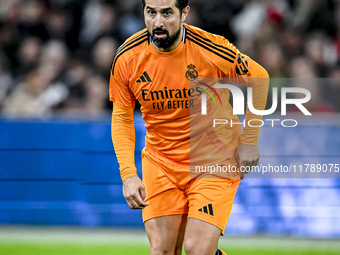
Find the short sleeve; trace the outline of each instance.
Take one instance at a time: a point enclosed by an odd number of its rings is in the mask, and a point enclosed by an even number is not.
[[[111,71],[110,80],[109,90],[110,100],[115,102],[120,108],[126,109],[131,108],[135,108],[135,98],[133,94],[129,88],[129,83],[126,64],[124,58],[120,57],[119,59],[114,59]]]

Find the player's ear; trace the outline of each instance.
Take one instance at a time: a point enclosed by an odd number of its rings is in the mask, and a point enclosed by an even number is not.
[[[184,22],[189,12],[190,8],[191,7],[187,6],[182,10],[182,17],[181,18],[182,22]]]

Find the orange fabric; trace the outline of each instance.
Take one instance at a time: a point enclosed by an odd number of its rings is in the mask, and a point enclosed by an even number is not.
[[[120,167],[122,181],[132,176],[137,176],[137,171],[134,162],[135,135],[133,112],[133,109],[123,109],[114,104],[112,116],[112,124],[111,129],[112,139],[117,157]]]
[[[253,60],[246,56],[245,57],[249,64],[249,70],[251,70],[253,74],[248,75],[248,81],[247,86],[253,88],[253,105],[255,109],[260,110],[264,110],[267,102],[267,97],[269,85],[269,76],[266,70]],[[244,129],[240,139],[240,143],[252,145],[257,145],[258,138],[260,130],[260,127],[253,127],[246,125]],[[262,120],[262,116],[253,114],[249,109],[247,109],[245,121],[247,124],[249,120]],[[259,123],[254,121],[252,125],[259,125]]]
[[[113,62],[110,83],[110,100],[114,101],[115,105],[122,109],[133,109],[136,98],[142,106],[141,110],[147,131],[146,140],[146,149],[158,159],[171,164],[181,164],[186,170],[190,163],[190,133],[191,129],[190,110],[195,107],[193,98],[197,95],[196,91],[191,91],[188,71],[196,70],[198,78],[236,78],[242,80],[245,85],[254,87],[254,107],[259,110],[263,109],[266,103],[268,83],[265,79],[260,79],[256,82],[252,82],[251,78],[265,78],[269,76],[262,67],[248,57],[240,53],[237,48],[223,37],[211,34],[197,28],[185,24],[185,38],[176,49],[170,52],[158,52],[149,41],[147,30],[143,30],[129,38],[118,50]],[[230,128],[219,129],[224,135],[224,158],[232,158],[239,142],[256,145],[260,128],[246,127],[241,136],[241,125]],[[229,95],[224,99],[227,106],[224,112],[228,117],[237,121],[237,116],[233,115],[231,107],[228,102]],[[247,61],[249,66],[247,74],[238,74],[237,70],[243,68],[238,60]],[[121,147],[118,142],[115,152],[133,153],[130,147]],[[123,137],[129,134],[115,128],[112,133],[120,132],[112,136]],[[261,116],[254,116],[247,110],[247,119],[261,118]],[[128,167],[121,167],[121,172],[125,177],[125,169],[132,169]],[[197,137],[198,142],[205,141],[201,138]]]
[[[228,254],[223,251],[224,250],[219,249],[222,255],[226,255]]]
[[[214,177],[210,178],[206,177],[193,179],[191,178],[181,178],[180,184],[177,180],[179,176],[173,176],[176,171],[170,172],[172,167],[167,167],[167,165],[161,164],[151,158],[149,153],[142,151],[143,176],[143,180],[146,190],[146,197],[145,201],[150,204],[143,209],[143,221],[145,222],[150,219],[162,216],[182,214],[188,214],[188,218],[195,218],[209,223],[221,229],[223,235],[227,224],[232,207],[235,195],[241,179],[223,178]]]

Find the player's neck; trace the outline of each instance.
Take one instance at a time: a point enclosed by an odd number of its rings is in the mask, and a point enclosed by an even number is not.
[[[184,29],[183,30],[183,25],[181,24],[180,32],[178,37],[175,41],[170,47],[166,48],[162,48],[158,47],[152,42],[153,45],[156,50],[162,52],[169,52],[174,50],[179,46],[181,42],[183,37],[183,33]]]

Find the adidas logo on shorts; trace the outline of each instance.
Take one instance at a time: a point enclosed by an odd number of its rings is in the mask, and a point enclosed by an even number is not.
[[[203,212],[207,214],[211,214],[209,215],[214,216],[212,204],[208,204],[208,205],[203,207],[203,208],[198,209],[198,211]]]

